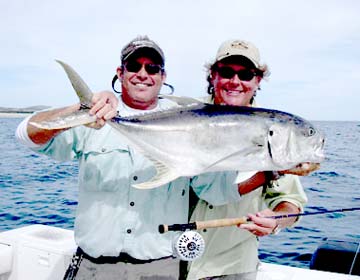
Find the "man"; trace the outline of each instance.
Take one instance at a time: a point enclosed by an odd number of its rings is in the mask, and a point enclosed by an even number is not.
[[[256,279],[256,272],[258,264],[258,238],[277,232],[281,228],[293,225],[296,218],[277,220],[264,217],[279,214],[292,213],[296,214],[302,211],[307,199],[299,180],[297,176],[291,175],[285,175],[280,178],[277,172],[255,172],[239,173],[237,180],[239,192],[242,196],[241,202],[220,206],[214,206],[202,200],[199,201],[192,215],[192,220],[207,220],[239,217],[248,215],[252,223],[239,225],[239,228],[235,227],[208,229],[202,232],[207,247],[202,257],[189,264],[188,279]],[[218,50],[215,61],[208,66],[208,92],[210,96],[210,102],[223,105],[244,106],[255,106],[254,98],[263,78],[269,75],[268,66],[260,64],[260,55],[258,50],[252,43],[240,40],[231,40],[223,43]],[[263,208],[264,203],[270,208]]]
[[[164,54],[160,47],[146,36],[134,38],[123,48],[121,54],[121,66],[117,68],[117,78],[120,82],[122,94],[118,105],[111,92],[103,92],[95,95],[90,113],[98,117],[96,124],[91,127],[82,126],[66,130],[48,131],[36,128],[29,123],[75,111],[79,108],[79,104],[60,109],[37,113],[20,124],[17,130],[17,138],[22,142],[38,152],[62,161],[75,159],[79,161],[79,191],[78,204],[75,222],[75,241],[79,247],[67,271],[64,279],[136,279],[151,277],[155,279],[178,279],[179,261],[173,257],[172,245],[177,233],[160,234],[157,227],[161,224],[186,223],[188,216],[190,178],[180,178],[159,188],[147,190],[140,190],[130,187],[135,182],[145,182],[155,174],[155,168],[150,161],[132,149],[125,138],[104,122],[113,117],[118,109],[121,116],[163,109],[175,105],[166,100],[158,100],[158,94],[166,78]],[[206,196],[212,203],[219,204],[241,200],[235,183],[236,172],[210,174],[192,178],[191,183],[196,193],[201,197]],[[218,189],[223,185],[227,185],[226,190]]]

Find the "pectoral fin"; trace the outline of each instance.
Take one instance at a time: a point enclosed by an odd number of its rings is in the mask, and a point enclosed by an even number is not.
[[[221,162],[225,161],[230,160],[239,156],[243,159],[245,157],[253,153],[255,153],[260,152],[258,151],[264,148],[260,145],[253,145],[255,146],[245,148],[237,151],[226,156],[214,162],[208,166],[207,167],[204,171],[205,172]]]

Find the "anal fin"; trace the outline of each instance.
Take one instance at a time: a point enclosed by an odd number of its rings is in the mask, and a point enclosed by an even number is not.
[[[141,183],[137,184],[133,184],[132,187],[139,189],[149,189],[156,188],[172,181],[179,177],[179,175],[174,172],[165,165],[162,163],[152,158],[148,157],[147,157],[154,165],[156,169],[156,175],[148,181]]]

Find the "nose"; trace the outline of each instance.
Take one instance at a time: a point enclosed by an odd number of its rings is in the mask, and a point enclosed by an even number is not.
[[[141,78],[146,78],[148,74],[145,68],[145,67],[144,63],[141,68],[137,73],[137,76]]]
[[[235,74],[234,77],[231,78],[229,82],[230,82],[230,85],[234,88],[238,88],[240,85],[241,89],[244,89],[243,83],[241,79],[239,78],[237,74]]]

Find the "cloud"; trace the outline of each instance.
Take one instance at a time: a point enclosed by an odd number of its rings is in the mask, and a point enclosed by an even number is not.
[[[360,113],[355,104],[359,104],[359,87],[357,83],[359,75],[360,20],[357,13],[360,9],[360,2],[356,0],[339,1],[329,0],[288,2],[284,0],[266,1],[255,0],[251,1],[230,0],[216,1],[175,1],[167,0],[107,1],[33,0],[0,1],[0,33],[3,40],[0,56],[0,82],[1,106],[27,106],[43,104],[54,106],[62,106],[77,102],[72,89],[63,72],[53,59],[62,59],[74,67],[94,91],[110,88],[110,81],[119,63],[119,54],[122,46],[137,35],[147,34],[161,45],[167,56],[168,81],[174,85],[177,95],[200,96],[205,94],[206,85],[203,65],[213,58],[220,43],[230,38],[242,38],[252,41],[259,47],[264,62],[268,63],[272,72],[269,82],[265,82],[258,97],[262,106],[273,106],[314,119],[339,119],[360,120]],[[346,103],[346,112],[335,115],[320,109],[314,102],[321,102],[329,108],[337,108],[338,104]]]

